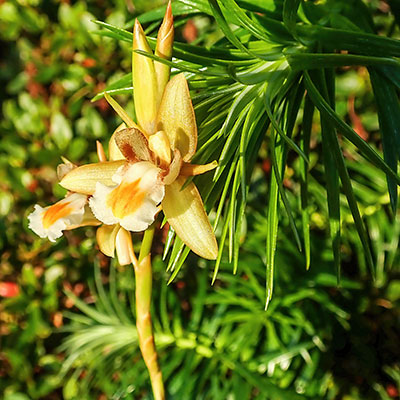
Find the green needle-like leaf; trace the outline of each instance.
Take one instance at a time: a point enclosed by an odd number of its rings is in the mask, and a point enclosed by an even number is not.
[[[291,67],[294,71],[312,69],[358,65],[371,66],[386,66],[391,68],[395,73],[400,74],[400,63],[396,60],[392,58],[384,57],[365,56],[346,54],[332,54],[310,53],[297,53],[293,54],[289,53],[286,58]]]
[[[341,179],[343,190],[345,194],[361,241],[365,254],[366,261],[370,268],[373,276],[375,276],[375,268],[370,248],[368,236],[358,208],[357,202],[353,190],[350,178],[336,134],[333,130],[328,130],[326,138],[331,152],[333,153],[338,171]],[[314,84],[307,72],[305,72],[305,84],[310,93],[311,98],[313,98],[313,94],[310,92],[319,90],[314,86]],[[315,87],[311,88],[311,84]],[[314,105],[318,106],[314,101]],[[321,89],[324,90],[323,86]]]
[[[266,296],[265,309],[267,309],[273,293],[273,285],[275,261],[275,255],[277,239],[279,219],[278,212],[278,200],[279,192],[277,180],[275,173],[275,169],[272,170],[271,178],[268,207],[266,241]],[[275,152],[276,156],[276,161],[278,168],[282,160],[283,151],[283,147],[282,143],[277,146],[275,145],[276,137],[274,129],[271,129],[270,138],[270,152]]]
[[[392,84],[377,71],[370,67],[369,73],[377,105],[379,121],[382,138],[384,158],[387,163],[393,170],[397,172],[399,157],[400,159],[400,107],[398,97],[395,89]],[[398,188],[396,183],[392,178],[388,177],[387,181],[393,213],[396,214],[398,199]]]
[[[324,99],[314,85],[307,72],[304,72],[305,81],[307,82],[307,88],[315,106],[331,120],[336,126],[339,132],[340,132],[351,142],[357,147],[363,156],[385,172],[389,177],[396,181],[397,184],[400,185],[400,178],[371,146],[366,142],[349,126],[343,121]]]
[[[393,39],[368,33],[358,32],[354,32],[346,30],[329,28],[313,25],[300,25],[298,24],[296,29],[298,34],[304,42],[309,44],[310,40],[321,43],[323,47],[329,50],[347,50],[359,54],[387,57],[400,57],[400,41]]]
[[[265,41],[269,41],[268,35],[266,35],[264,30],[260,24],[248,17],[241,7],[239,7],[237,3],[233,0],[218,0],[220,4],[226,8],[228,12],[233,14],[233,15],[237,20],[238,24],[247,29],[256,37],[261,40]]]
[[[326,183],[328,206],[330,234],[332,242],[332,247],[333,251],[335,268],[338,273],[338,282],[340,279],[340,229],[340,203],[339,199],[340,193],[339,176],[336,167],[335,160],[330,147],[330,138],[337,133],[328,120],[321,114],[322,145],[323,145],[323,158],[325,170]]]
[[[250,56],[254,56],[254,54],[246,48],[234,33],[231,29],[224,16],[218,3],[218,0],[209,0],[209,2],[213,15],[217,22],[219,27],[223,32],[228,40],[236,47],[244,52],[249,54]]]
[[[305,254],[306,258],[306,269],[308,270],[310,266],[311,253],[310,248],[310,234],[308,202],[308,177],[309,173],[308,169],[308,165],[303,158],[300,159],[301,171],[300,170],[301,178],[301,206],[302,222]],[[304,103],[304,112],[301,142],[301,148],[306,156],[309,157],[310,149],[310,143],[314,111],[314,107],[312,102],[308,95],[306,95]]]
[[[294,35],[296,34],[297,11],[301,2],[301,0],[285,0],[283,6],[283,22],[289,31]]]
[[[104,91],[103,91],[97,94],[92,100],[92,102],[96,101],[103,97],[106,92],[111,95],[126,94],[131,94],[133,89],[132,82],[132,74],[128,73],[121,78],[119,79],[115,82],[105,87]]]

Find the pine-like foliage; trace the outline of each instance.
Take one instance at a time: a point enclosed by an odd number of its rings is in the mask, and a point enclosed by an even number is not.
[[[172,7],[178,26],[190,17],[201,15],[213,22],[203,35],[198,37],[195,44],[176,42],[174,46],[174,59],[170,62],[151,56],[161,62],[168,63],[177,71],[186,72],[192,90],[199,130],[199,147],[194,162],[205,163],[217,158],[219,165],[210,183],[210,176],[200,178],[198,183],[209,210],[215,209],[214,226],[219,232],[220,252],[214,270],[214,280],[227,244],[229,259],[237,270],[241,235],[251,179],[261,146],[264,142],[272,165],[268,197],[268,217],[265,225],[266,253],[267,306],[272,295],[278,222],[287,215],[297,246],[306,254],[306,267],[310,267],[310,200],[309,182],[313,166],[309,160],[313,121],[320,120],[321,130],[316,139],[322,146],[322,158],[316,162],[321,165],[326,194],[331,239],[337,274],[340,279],[342,209],[340,198],[343,192],[352,215],[366,263],[375,276],[375,263],[367,227],[364,221],[355,187],[358,178],[350,171],[343,151],[349,149],[386,174],[392,212],[396,213],[399,178],[396,171],[400,150],[400,108],[396,91],[400,87],[399,70],[400,41],[377,34],[370,10],[361,0],[328,0],[321,2],[293,0],[278,1],[177,0]],[[335,110],[335,82],[344,66],[366,66],[368,70],[378,113],[383,151],[382,156],[374,144],[364,141]],[[301,224],[295,224],[293,207],[288,200],[288,192],[284,184],[285,172],[296,165],[293,178],[300,184],[296,194],[300,199],[298,206],[302,215]],[[173,244],[167,270],[174,270],[171,279],[175,277],[189,252],[178,238]],[[98,22],[104,29],[98,33],[131,43],[132,35],[128,30]],[[131,76],[127,75],[105,89],[114,94],[132,93]],[[140,16],[140,22],[149,24],[148,33],[154,31],[163,12],[161,8]],[[173,237],[172,231],[164,254],[169,251]]]

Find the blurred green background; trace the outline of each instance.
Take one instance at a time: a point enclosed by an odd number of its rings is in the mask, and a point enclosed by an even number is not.
[[[137,348],[130,298],[134,289],[131,270],[112,264],[96,250],[94,228],[68,232],[55,244],[39,239],[27,227],[27,217],[35,204],[46,205],[59,199],[66,193],[58,185],[55,171],[62,155],[77,163],[96,160],[95,140],[105,143],[119,122],[104,99],[91,103],[94,95],[129,71],[131,66],[129,44],[93,34],[99,28],[91,21],[98,19],[124,28],[137,15],[162,3],[154,1],[12,1],[0,1],[0,89],[1,108],[0,133],[0,398],[7,400],[44,399],[87,399],[151,398],[146,371]],[[175,282],[167,287],[168,276],[160,257],[165,236],[160,232],[155,249],[155,328],[164,372],[172,399],[191,399],[194,393],[204,393],[204,398],[226,399],[266,398],[266,392],[273,398],[386,399],[399,398],[400,373],[399,360],[399,318],[400,282],[398,241],[400,225],[391,221],[385,177],[348,148],[349,168],[360,176],[356,188],[372,239],[378,275],[374,283],[366,269],[349,211],[344,208],[342,284],[337,287],[327,230],[327,212],[323,201],[318,201],[325,193],[316,167],[310,187],[314,199],[312,219],[312,267],[305,272],[303,255],[295,249],[288,222],[283,222],[278,241],[277,269],[274,296],[268,311],[264,311],[264,241],[265,197],[270,167],[262,151],[254,174],[247,221],[247,233],[240,259],[239,273],[233,277],[227,259],[223,261],[220,274],[214,287],[209,285],[212,265],[191,256]],[[360,135],[376,141],[378,125],[370,84],[364,68],[343,68],[337,81],[337,111]],[[181,40],[190,40],[207,31],[208,19],[195,17],[179,27],[177,36]],[[381,25],[390,25],[391,18],[385,1],[370,1],[374,16]],[[311,160],[318,159],[321,149],[315,140]],[[317,137],[320,127],[316,121],[312,130]],[[124,98],[127,109],[132,110],[132,103]],[[291,187],[290,170],[285,182]],[[289,200],[296,204],[295,195]]]

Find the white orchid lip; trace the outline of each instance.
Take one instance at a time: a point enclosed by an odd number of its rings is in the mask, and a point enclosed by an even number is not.
[[[146,161],[142,161],[120,168],[114,175],[112,179],[115,184],[114,186],[108,186],[99,182],[97,183],[95,192],[90,199],[89,204],[95,216],[106,225],[111,225],[119,223],[125,229],[136,232],[145,230],[154,221],[156,213],[159,211],[159,205],[164,197],[165,191],[164,186],[160,179],[160,169],[150,162]]]
[[[29,228],[33,230],[36,234],[42,238],[47,238],[54,243],[57,238],[62,237],[62,231],[73,225],[79,225],[82,221],[84,214],[84,209],[87,202],[87,196],[80,194],[75,193],[68,195],[62,200],[50,206],[43,208],[36,204],[34,211],[28,216],[29,222]]]

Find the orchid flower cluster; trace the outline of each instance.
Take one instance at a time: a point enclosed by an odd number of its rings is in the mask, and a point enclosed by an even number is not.
[[[66,197],[53,205],[43,208],[37,204],[29,217],[29,227],[41,237],[53,241],[62,236],[63,231],[87,225],[98,225],[96,237],[100,250],[112,258],[116,251],[120,265],[129,264],[132,260],[132,245],[130,232],[145,231],[153,222],[161,209],[167,221],[184,243],[199,256],[209,259],[216,259],[218,252],[218,246],[199,193],[194,183],[185,184],[188,177],[204,173],[216,167],[216,161],[206,165],[195,165],[190,163],[197,146],[197,130],[194,112],[186,79],[182,73],[170,78],[170,66],[140,54],[136,50],[153,54],[140,24],[136,19],[133,36],[133,80],[135,109],[137,120],[136,124],[110,95],[105,94],[106,98],[124,121],[115,131],[109,141],[109,158],[107,159],[102,145],[97,142],[98,163],[77,166],[65,159],[57,171],[61,186],[68,190]],[[165,59],[171,59],[174,30],[170,4],[158,33],[155,56]]]

